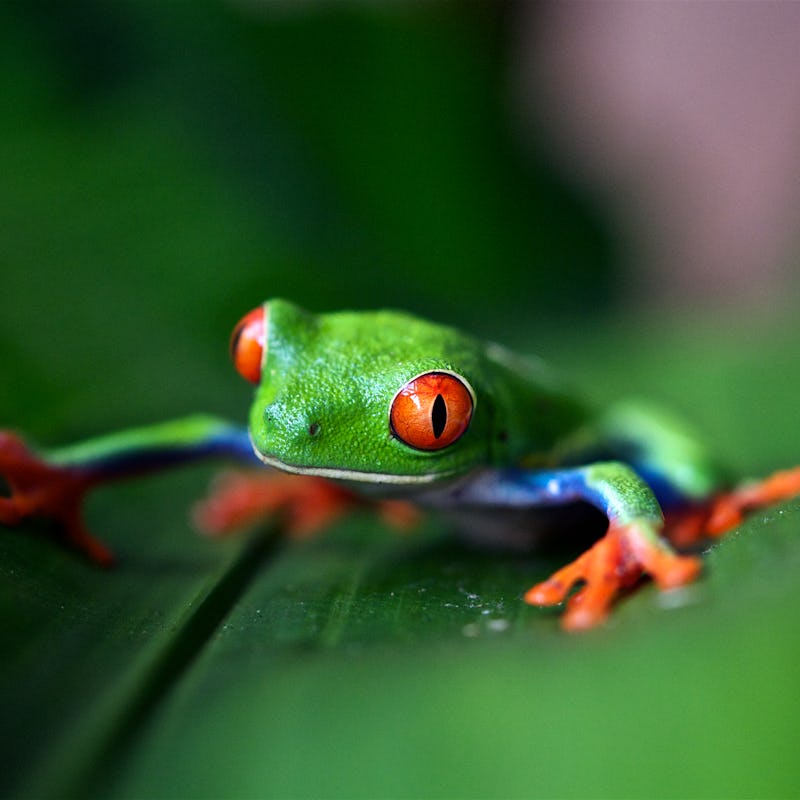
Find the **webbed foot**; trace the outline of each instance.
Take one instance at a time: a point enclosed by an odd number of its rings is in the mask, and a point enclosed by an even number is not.
[[[717,539],[743,522],[747,514],[761,508],[800,496],[800,467],[774,473],[766,478],[745,483],[728,492],[721,493],[706,502],[675,510],[667,514],[664,535],[675,547],[681,550],[699,546],[711,539]]]
[[[310,535],[321,529],[343,514],[356,503],[352,494],[321,478],[292,475],[269,471],[250,472],[228,471],[215,478],[209,497],[196,504],[193,513],[194,522],[202,532],[213,537],[222,537],[271,518],[279,518],[284,532],[299,537]]]
[[[210,496],[195,506],[193,517],[198,528],[208,535],[221,537],[271,518],[279,519],[286,534],[300,538],[318,533],[340,517],[360,506],[373,505],[384,520],[396,528],[408,528],[415,524],[419,516],[413,507],[399,501],[381,501],[374,503],[366,501],[339,485],[320,477],[295,475],[269,471],[224,473],[215,481]]]
[[[746,483],[716,498],[711,507],[709,515],[704,527],[706,536],[718,537],[740,524],[747,513],[763,507],[784,501],[800,495],[800,466],[790,469],[777,472],[761,480]]]
[[[660,589],[670,589],[692,582],[700,572],[702,563],[698,557],[676,554],[648,521],[636,521],[626,524],[612,524],[606,534],[581,556],[526,592],[524,598],[527,603],[538,606],[551,606],[566,602],[566,610],[561,619],[562,627],[568,630],[582,630],[596,626],[606,618],[617,595],[646,576],[653,578]],[[578,591],[569,596],[576,584],[582,584]]]
[[[110,566],[114,560],[112,552],[101,542],[90,534],[83,521],[82,505],[85,494],[90,485],[89,478],[78,469],[53,465],[31,451],[20,436],[8,431],[0,431],[0,475],[8,486],[9,494],[0,498],[0,525],[15,526],[30,518],[40,518],[53,520],[58,524],[60,535],[66,543],[80,551],[97,564],[104,566]]]

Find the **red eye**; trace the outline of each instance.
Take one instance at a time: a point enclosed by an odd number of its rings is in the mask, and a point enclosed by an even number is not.
[[[390,423],[393,434],[405,444],[420,450],[436,450],[444,448],[456,441],[467,430],[473,411],[473,395],[465,381],[452,373],[444,372],[427,372],[411,380],[395,395],[390,408]]]
[[[231,357],[238,372],[247,380],[256,384],[260,382],[262,366],[266,347],[266,315],[264,305],[254,309],[241,319],[234,329],[230,342]]]

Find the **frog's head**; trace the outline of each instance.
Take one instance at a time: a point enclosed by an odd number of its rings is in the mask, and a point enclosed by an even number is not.
[[[491,403],[480,395],[487,371],[485,348],[473,339],[447,327],[436,325],[399,312],[347,312],[313,315],[283,300],[271,300],[249,313],[235,329],[230,346],[239,373],[258,386],[250,416],[250,435],[257,455],[266,463],[287,471],[346,480],[390,484],[421,484],[459,475],[488,460],[491,441]]]

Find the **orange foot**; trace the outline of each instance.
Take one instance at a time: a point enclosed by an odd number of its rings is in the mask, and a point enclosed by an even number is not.
[[[0,431],[0,474],[8,486],[11,494],[0,498],[0,524],[13,526],[29,518],[44,518],[54,520],[58,525],[59,532],[67,543],[82,552],[93,561],[103,566],[112,565],[114,558],[110,550],[87,531],[82,518],[82,505],[84,497],[91,484],[89,477],[78,470],[50,465],[33,453],[18,435],[5,431]]]
[[[747,513],[800,495],[800,467],[774,473],[763,480],[746,483],[729,492],[718,495],[705,504],[701,504],[667,515],[664,536],[676,547],[680,549],[695,546],[711,538],[719,538],[742,522]]]
[[[677,555],[659,536],[655,528],[645,520],[627,524],[612,524],[604,537],[572,563],[559,570],[547,580],[531,588],[524,596],[525,602],[538,606],[551,606],[567,601],[566,611],[561,619],[562,627],[568,630],[581,630],[596,626],[606,618],[617,594],[637,583],[644,576],[651,576],[661,589],[670,589],[692,582],[700,572],[702,562],[698,557]],[[567,599],[572,588],[579,583],[583,583],[582,588]]]
[[[762,480],[745,484],[726,494],[719,496],[712,505],[705,527],[705,533],[709,536],[718,537],[739,524],[746,513],[773,504],[790,499],[800,494],[800,466],[791,469],[777,472]]]
[[[361,499],[353,493],[323,478],[262,471],[255,473],[231,472],[223,474],[217,479],[210,496],[195,507],[194,519],[201,531],[215,537],[221,537],[275,516],[281,521],[285,533],[299,538],[312,535],[322,530],[336,519],[360,506],[373,505],[387,522],[399,528],[409,528],[418,521],[418,512],[409,504],[396,501],[384,501],[372,504]]]

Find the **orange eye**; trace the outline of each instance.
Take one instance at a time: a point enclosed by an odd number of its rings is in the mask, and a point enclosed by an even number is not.
[[[260,383],[262,365],[264,361],[264,354],[266,347],[266,320],[265,307],[261,306],[254,309],[241,319],[234,329],[231,337],[230,344],[231,357],[238,372],[247,380],[256,384]]]
[[[474,402],[471,390],[463,379],[451,373],[434,371],[422,374],[411,380],[395,395],[390,408],[390,423],[393,434],[404,443],[416,449],[429,451],[442,449],[455,442],[468,428],[473,411]]]

